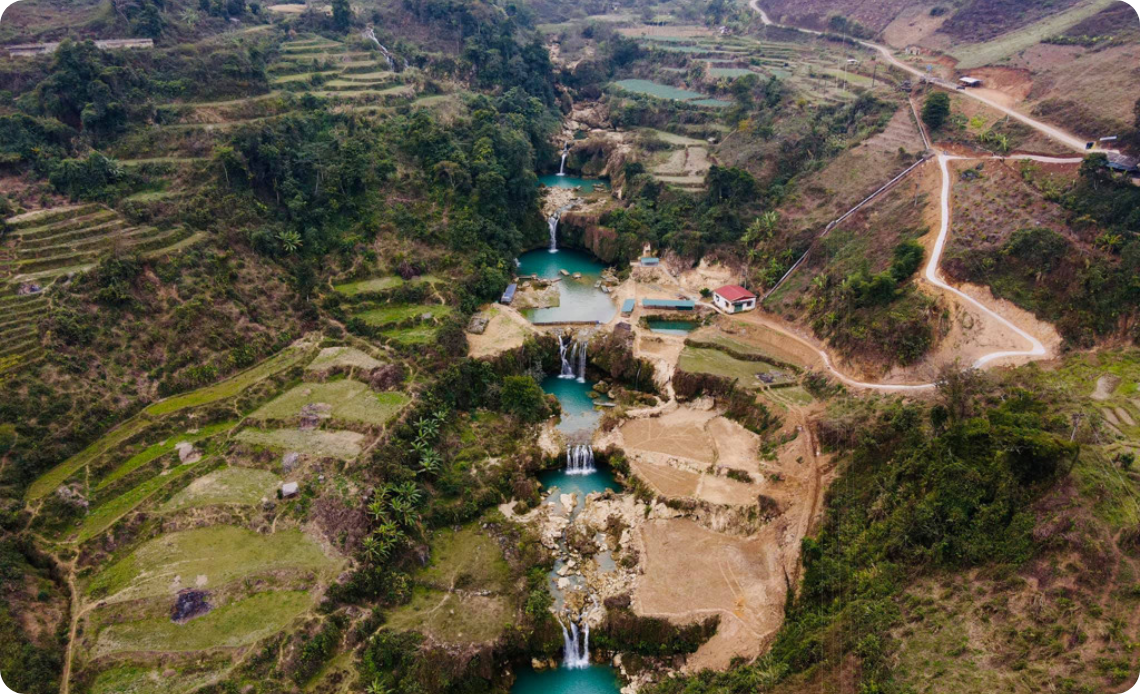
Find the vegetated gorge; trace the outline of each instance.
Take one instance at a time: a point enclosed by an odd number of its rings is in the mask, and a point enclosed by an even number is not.
[[[244,0],[21,0],[0,18],[0,678],[20,694],[539,693],[1111,693],[1128,691],[1140,671],[1140,272],[1140,16],[1114,0],[800,1],[315,0],[268,5]]]

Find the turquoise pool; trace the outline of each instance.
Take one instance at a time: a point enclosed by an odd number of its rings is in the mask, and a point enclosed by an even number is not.
[[[557,307],[523,310],[523,314],[532,322],[600,321],[604,323],[613,318],[617,310],[610,296],[594,286],[599,280],[605,264],[588,253],[572,249],[560,249],[554,253],[544,248],[525,253],[519,259],[517,271],[520,276],[532,275],[547,279],[562,278],[557,284],[561,304]],[[560,270],[564,270],[570,274],[581,273],[581,279],[561,275]]]
[[[528,668],[519,672],[517,679],[511,690],[511,694],[617,694],[620,690],[619,681],[613,669],[605,666],[591,666],[586,668],[578,669],[559,668],[554,670],[538,671]]]
[[[604,189],[607,187],[606,182],[601,179],[584,178],[570,175],[559,176],[556,174],[547,174],[539,177],[539,184],[551,188],[576,188],[580,187],[584,192],[592,192],[596,189]]]

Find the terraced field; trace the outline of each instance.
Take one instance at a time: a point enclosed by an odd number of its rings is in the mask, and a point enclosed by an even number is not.
[[[312,408],[319,417],[356,422],[373,425],[383,425],[399,412],[409,400],[404,394],[389,392],[376,393],[363,383],[348,379],[320,383],[304,383],[299,385],[263,406],[251,415],[253,419],[269,421],[299,417],[305,408]]]
[[[190,231],[180,227],[161,230],[150,227],[133,225],[116,212],[98,205],[79,205],[34,212],[7,219],[10,230],[3,243],[11,255],[0,262],[0,275],[7,276],[12,283],[41,282],[63,275],[89,269],[105,254],[113,250],[160,251],[192,236]]]
[[[180,227],[162,230],[151,227],[132,225],[119,214],[100,205],[88,204],[47,209],[19,215],[6,220],[9,230],[0,245],[0,280],[6,284],[0,291],[0,374],[38,358],[39,338],[36,322],[46,313],[49,302],[43,290],[56,278],[91,269],[103,256],[113,251],[129,250],[149,255],[168,253],[200,241],[203,237]]]

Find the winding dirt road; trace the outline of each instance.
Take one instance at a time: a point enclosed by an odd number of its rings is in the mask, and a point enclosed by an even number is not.
[[[1086,141],[1064,130],[1047,124],[1032,118],[970,90],[962,90],[963,94],[1024,123],[1047,136],[1075,150],[1085,152]],[[859,40],[858,43],[879,53],[892,65],[910,74],[921,77],[938,86],[948,89],[955,89],[955,85],[940,79],[928,76],[925,72],[898,59],[889,47],[871,42]],[[758,14],[764,25],[797,30],[809,34],[822,36],[823,32],[780,24],[773,22],[759,4],[759,0],[750,0],[749,7]]]
[[[1021,357],[1038,358],[1047,356],[1048,352],[1039,339],[971,296],[946,282],[941,276],[940,265],[952,223],[950,207],[952,180],[948,162],[958,160],[1024,160],[1053,164],[1078,164],[1083,161],[1082,157],[1069,158],[1031,155],[1013,155],[1006,157],[967,157],[950,155],[938,150],[937,157],[941,175],[940,230],[923,275],[924,281],[941,291],[953,294],[956,299],[965,303],[1011,331],[1026,343],[1026,349],[996,351],[983,355],[972,364],[973,368],[980,368],[999,360]],[[844,374],[835,367],[827,351],[819,348],[802,337],[768,321],[760,321],[768,328],[794,338],[816,353],[830,373],[848,386],[872,390],[894,392],[923,391],[935,388],[937,383],[898,384],[876,383],[860,381]],[[1073,135],[1053,126],[1043,123],[967,90],[965,94],[1020,121],[1072,149],[1085,152],[1085,143]],[[924,77],[923,72],[898,60],[888,47],[860,40],[861,45],[875,50],[893,65],[909,73]],[[759,5],[759,0],[750,0],[749,7],[758,14],[763,24],[791,29],[822,36],[822,32],[776,24]],[[936,85],[952,89],[953,85],[937,79],[930,79]]]

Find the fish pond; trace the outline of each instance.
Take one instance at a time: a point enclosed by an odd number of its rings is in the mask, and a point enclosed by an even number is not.
[[[646,321],[648,328],[654,333],[677,336],[682,336],[686,335],[699,327],[700,322],[691,320],[666,319],[660,318],[648,318]]]

